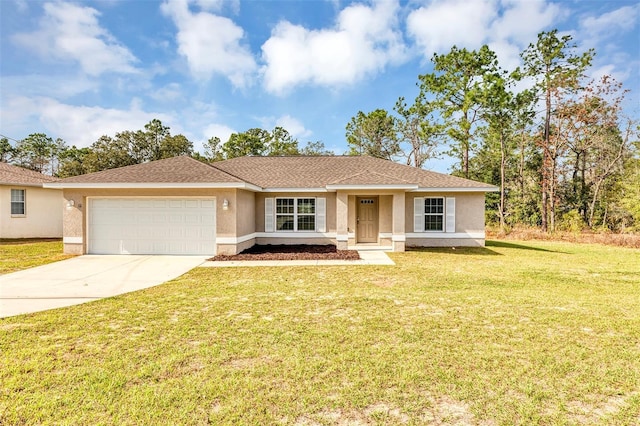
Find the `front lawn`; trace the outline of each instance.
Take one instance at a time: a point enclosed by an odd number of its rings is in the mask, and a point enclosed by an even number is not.
[[[24,239],[8,240],[0,240],[0,274],[4,274],[20,270],[42,265],[72,257],[73,256],[63,254],[63,245],[61,240]]]
[[[390,254],[397,266],[261,268],[199,268],[163,286],[83,305],[0,320],[0,424],[280,424],[303,425],[424,424],[493,425],[566,424],[627,425],[640,424],[640,253],[637,249],[549,242],[494,242],[484,249],[438,249]]]

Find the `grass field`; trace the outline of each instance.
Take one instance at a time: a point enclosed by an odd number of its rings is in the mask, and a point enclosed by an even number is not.
[[[640,253],[637,249],[552,242],[490,242],[485,249],[439,249],[390,254],[397,266],[262,268],[200,268],[162,286],[84,305],[0,320],[0,424],[219,424],[364,425],[368,424],[545,425],[555,424],[640,425]]]
[[[45,264],[68,258],[73,256],[63,254],[63,245],[61,240],[30,240],[26,239],[14,240],[0,240],[0,274],[4,274]]]

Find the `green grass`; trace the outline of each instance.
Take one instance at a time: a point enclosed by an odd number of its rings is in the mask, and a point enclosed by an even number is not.
[[[61,240],[23,239],[12,240],[0,239],[0,274],[4,274],[20,270],[42,265],[72,257],[73,256],[63,254],[63,245]]]
[[[442,249],[390,254],[398,266],[263,268],[199,268],[167,284],[147,290],[74,307],[0,320],[0,424],[249,424],[456,424],[463,425],[564,424],[627,425],[640,424],[640,252],[636,249],[548,242],[494,242],[484,249]]]

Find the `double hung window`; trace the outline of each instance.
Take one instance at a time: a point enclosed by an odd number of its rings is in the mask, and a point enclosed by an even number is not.
[[[316,198],[276,198],[276,207],[275,211],[276,217],[276,231],[315,231],[316,227]]]
[[[444,231],[444,198],[440,197],[434,198],[424,198],[424,231]]]
[[[26,204],[25,189],[11,189],[11,216],[24,216],[26,213]]]

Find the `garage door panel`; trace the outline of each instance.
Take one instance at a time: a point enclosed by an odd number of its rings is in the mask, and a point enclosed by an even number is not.
[[[211,255],[215,254],[215,199],[172,199],[152,198],[146,199],[122,198],[90,199],[88,220],[89,222],[88,249],[90,253],[103,254],[198,254]]]

